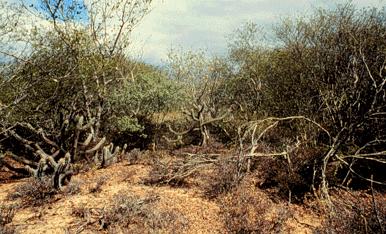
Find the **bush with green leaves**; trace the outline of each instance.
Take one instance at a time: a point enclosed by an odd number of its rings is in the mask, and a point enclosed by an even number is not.
[[[286,59],[278,59],[283,62],[277,69],[279,76],[270,76],[274,82],[269,90],[274,90],[277,94],[272,96],[272,100],[281,100],[276,97],[282,96],[284,102],[275,102],[285,111],[289,109],[294,112],[286,112],[293,115],[306,115],[323,125],[328,131],[331,137],[318,138],[319,143],[330,145],[324,157],[323,171],[328,168],[327,164],[332,161],[342,166],[342,183],[347,184],[350,178],[359,181],[369,181],[372,174],[379,185],[385,180],[384,173],[385,139],[386,120],[385,116],[386,106],[386,82],[385,77],[386,45],[385,41],[386,35],[386,9],[357,9],[348,3],[333,10],[318,10],[311,18],[288,21],[277,30],[277,34],[283,45],[279,50]],[[292,106],[290,102],[295,102],[297,106]]]
[[[288,124],[288,129],[295,137],[308,139],[302,143],[311,146],[316,145],[325,149],[325,153],[320,155],[323,162],[322,171],[326,172],[331,162],[339,165],[336,174],[345,185],[350,181],[369,181],[372,173],[378,184],[384,184],[384,171],[386,123],[385,112],[386,69],[385,65],[386,57],[386,19],[385,9],[358,9],[348,3],[329,10],[318,9],[309,17],[285,20],[275,30],[276,37],[272,47],[259,46],[258,31],[252,23],[241,29],[231,47],[228,57],[228,69],[223,69],[222,77],[225,81],[217,93],[228,98],[224,105],[235,104],[238,108],[235,116],[243,121],[270,116],[280,117],[297,116],[304,116],[316,121],[325,130],[314,132],[306,132],[303,125]],[[326,182],[326,174],[321,175]],[[227,95],[221,94],[224,90]]]
[[[177,109],[183,99],[184,94],[181,91],[181,86],[175,81],[171,80],[161,71],[148,65],[142,65],[148,70],[138,71],[139,75],[133,75],[131,79],[124,80],[122,84],[114,89],[110,98],[111,102],[114,107],[116,116],[115,122],[119,131],[139,131],[144,129],[138,122],[138,118],[143,117],[150,119],[156,114],[166,113]]]
[[[12,47],[12,43],[23,42],[26,50],[18,53],[11,51],[0,50],[0,53],[12,58],[2,67],[0,85],[1,92],[0,101],[0,151],[11,153],[1,154],[0,160],[4,162],[4,157],[22,164],[25,168],[15,168],[10,164],[3,164],[9,169],[27,176],[29,171],[40,171],[32,174],[39,178],[52,172],[42,165],[49,159],[54,168],[65,160],[70,169],[71,163],[83,159],[90,161],[90,157],[97,157],[103,147],[110,141],[108,133],[110,116],[116,113],[122,114],[109,99],[117,87],[121,87],[126,79],[132,77],[135,63],[131,61],[126,54],[131,30],[149,10],[151,0],[139,1],[122,0],[105,5],[95,1],[89,1],[85,3],[76,0],[64,2],[60,0],[51,1],[39,0],[36,5],[25,5],[25,2],[15,3],[15,11],[22,21],[31,16],[42,24],[42,27],[34,27],[23,30],[23,22],[19,22],[17,17],[13,20],[8,18],[15,27],[9,35],[9,40],[1,41],[0,47]],[[76,12],[79,6],[88,13],[88,18],[80,23]],[[105,23],[114,19],[119,15],[120,25],[109,24],[108,35]]]
[[[217,93],[224,81],[219,70],[226,67],[221,58],[208,58],[205,53],[201,51],[197,52],[172,51],[169,55],[169,63],[167,69],[169,77],[173,80],[178,81],[181,85],[181,89],[185,93],[185,97],[181,103],[179,111],[185,118],[181,122],[178,127],[180,129],[174,129],[169,127],[170,132],[175,136],[166,139],[169,142],[180,144],[199,144],[203,146],[213,142],[213,138],[211,132],[216,132],[217,135],[229,135],[222,129],[222,125],[229,116],[230,118],[231,109],[231,105],[224,105],[222,98]]]
[[[163,118],[167,115],[177,110],[185,100],[185,96],[181,84],[177,81],[169,79],[161,70],[153,66],[137,62],[133,64],[134,69],[128,79],[124,79],[120,85],[115,87],[108,98],[109,103],[111,103],[112,111],[107,121],[105,122],[107,126],[106,130],[114,141],[118,143],[128,144],[129,148],[147,148],[148,145],[160,138],[161,131],[163,124]]]

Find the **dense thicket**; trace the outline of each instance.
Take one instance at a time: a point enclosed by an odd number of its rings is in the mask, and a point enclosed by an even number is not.
[[[41,0],[38,6],[33,5],[7,9],[12,10],[22,19],[29,17],[43,17],[35,19],[46,24],[40,29],[34,28],[21,32],[16,28],[1,38],[2,54],[7,57],[2,65],[0,85],[1,89],[0,104],[0,138],[1,164],[10,170],[23,175],[32,175],[40,179],[48,175],[52,176],[53,185],[57,188],[62,186],[65,179],[69,179],[73,173],[72,164],[81,161],[94,161],[102,167],[126,151],[127,143],[120,141],[121,145],[114,145],[112,141],[128,131],[145,138],[143,123],[151,122],[152,115],[169,109],[173,107],[174,98],[178,96],[177,87],[162,71],[152,66],[129,59],[126,52],[130,32],[139,20],[148,12],[151,1],[118,1],[113,4],[101,5],[96,1],[86,6],[82,4],[88,15],[88,22],[78,22],[78,7],[70,8],[62,1],[49,1]],[[8,43],[20,43],[28,49],[16,54]],[[119,15],[120,25],[112,24],[108,25],[110,34],[106,34],[108,21],[112,20]],[[18,18],[7,20],[14,25],[22,25]],[[72,2],[77,6],[79,1]]]
[[[265,40],[260,29],[252,23],[246,24],[232,35],[227,56],[208,60],[196,55],[188,54],[183,57],[172,57],[172,69],[174,76],[193,77],[186,85],[195,91],[183,112],[189,117],[185,125],[193,124],[193,129],[201,130],[201,144],[215,138],[236,144],[240,148],[248,162],[247,170],[258,170],[265,181],[264,187],[278,187],[280,192],[284,196],[291,194],[302,196],[316,188],[321,188],[326,198],[328,184],[358,187],[368,186],[373,183],[384,187],[386,179],[382,172],[385,168],[386,104],[386,72],[385,68],[386,56],[386,9],[357,9],[349,4],[340,6],[332,10],[318,10],[310,17],[286,20],[275,28],[275,37],[269,41]],[[179,140],[193,131],[188,130],[179,132],[173,131]],[[257,159],[256,155],[263,156]],[[222,115],[218,113],[231,113]]]

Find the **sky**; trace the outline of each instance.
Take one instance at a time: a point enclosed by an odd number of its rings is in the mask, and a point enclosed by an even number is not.
[[[152,10],[140,23],[134,30],[132,36],[132,55],[152,64],[160,65],[167,58],[167,54],[171,49],[196,50],[200,49],[206,51],[208,55],[221,55],[226,53],[227,47],[227,41],[232,33],[244,23],[249,22],[255,23],[268,31],[282,19],[288,17],[295,17],[307,14],[311,12],[313,8],[323,7],[324,8],[331,8],[340,3],[344,3],[346,0],[153,0]],[[386,0],[352,0],[353,4],[362,7],[381,7],[386,4]],[[21,0],[0,0],[0,2],[17,2]],[[24,0],[33,2],[37,0]]]
[[[220,55],[225,53],[227,48],[227,37],[245,22],[253,22],[269,31],[273,25],[278,24],[280,20],[286,17],[294,17],[309,13],[313,8],[320,7],[325,7],[330,8],[345,1],[319,0],[155,0],[153,4],[153,9],[138,26],[134,31],[133,38],[135,49],[140,51],[144,60],[152,63],[156,63],[167,58],[167,53],[172,48],[182,48],[185,50],[193,50],[202,49],[210,55]],[[382,0],[354,0],[352,3],[360,7],[382,7],[386,2]]]

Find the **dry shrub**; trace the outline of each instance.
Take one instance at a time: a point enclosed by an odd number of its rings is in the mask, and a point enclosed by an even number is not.
[[[139,148],[135,148],[133,149],[127,153],[126,152],[125,158],[128,162],[128,163],[132,165],[133,164],[139,163],[137,162],[139,161],[141,154],[141,152]]]
[[[158,160],[153,163],[152,168],[148,176],[149,177],[144,178],[143,182],[147,185],[162,185],[167,184],[171,185],[176,186],[182,185],[184,181],[180,179],[173,179],[173,174],[175,174],[178,170],[178,166],[174,165],[169,165],[159,160]]]
[[[236,163],[230,160],[223,159],[219,161],[216,165],[214,171],[205,177],[205,184],[203,188],[204,193],[206,198],[212,199],[216,198],[220,195],[228,192],[238,184],[239,180],[237,177],[237,168]]]
[[[95,163],[90,159],[87,160],[85,159],[80,161],[72,164],[72,168],[74,172],[74,175],[88,172],[88,171],[92,170],[93,167],[95,167]]]
[[[72,216],[77,217],[83,219],[84,219],[88,216],[90,209],[87,208],[85,204],[81,204],[81,205],[77,207],[73,207],[71,213]]]
[[[158,233],[168,229],[173,231],[173,233],[178,233],[183,232],[187,225],[187,222],[181,214],[170,211],[160,211],[154,208],[156,203],[159,199],[159,197],[152,195],[143,198],[130,194],[125,194],[123,192],[116,195],[113,199],[114,203],[111,207],[97,211],[83,207],[73,209],[73,215],[86,221],[86,225],[98,224],[98,230],[104,230],[110,233]],[[91,218],[89,217],[96,213],[97,219],[96,217],[97,222],[90,222]]]
[[[195,176],[199,174],[211,165],[217,163],[217,158],[220,154],[220,152],[224,153],[228,151],[224,149],[222,145],[217,144],[215,148],[209,147],[193,146],[189,146],[170,152],[166,151],[152,152],[151,164],[152,168],[148,177],[144,179],[144,183],[150,185],[161,185],[182,186],[187,185],[187,179]]]
[[[338,191],[333,194],[334,211],[325,216],[327,217],[322,224],[322,227],[317,230],[317,233],[340,233],[344,234],[361,233],[379,233],[381,234],[386,232],[386,200],[384,195],[379,194],[374,196],[374,201],[372,196],[358,191],[352,193],[340,191]]]
[[[220,200],[222,211],[222,215],[225,221],[226,228],[229,233],[282,233],[284,224],[292,215],[286,207],[276,207],[274,203],[261,191],[259,191],[251,177],[247,176],[239,186],[225,196]]]
[[[192,155],[180,158],[176,158],[166,161],[167,160],[153,159],[152,169],[148,177],[144,179],[144,183],[150,185],[161,185],[182,186],[187,184],[186,179],[192,177],[209,166],[209,165],[213,164],[216,160],[207,155],[196,155],[192,154]]]
[[[23,206],[28,207],[32,206],[36,207],[51,203],[53,200],[55,195],[58,194],[58,190],[55,190],[52,186],[51,182],[48,178],[44,178],[40,180],[32,178],[29,181],[18,186],[16,188],[14,193],[8,195],[8,199],[16,199],[20,198]]]
[[[182,155],[187,153],[196,154],[219,154],[223,153],[227,151],[226,147],[221,143],[215,141],[213,142],[212,142],[206,146],[193,145],[189,145],[173,150],[172,153],[174,155]]]
[[[322,156],[322,151],[314,148],[302,147],[304,148],[299,148],[290,154],[290,159],[282,157],[266,157],[257,159],[254,164],[253,168],[256,172],[257,177],[261,180],[259,187],[263,189],[272,189],[277,192],[272,193],[281,199],[289,199],[295,202],[302,202],[305,196],[311,192],[312,192],[312,186],[317,188],[320,182],[320,168]]]
[[[140,164],[147,165],[152,165],[155,160],[157,159],[164,158],[167,153],[167,151],[155,151],[147,150],[141,151],[140,149],[136,148],[132,150],[125,155],[125,158],[130,165]]]
[[[15,231],[13,227],[7,226],[6,225],[12,222],[13,218],[15,214],[15,208],[14,206],[0,205],[0,233],[5,234],[11,234],[15,233]]]

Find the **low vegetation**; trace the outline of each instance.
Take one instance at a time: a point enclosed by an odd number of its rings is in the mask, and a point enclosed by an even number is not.
[[[328,218],[324,222],[322,226],[318,231],[321,233],[381,233],[385,232],[385,205],[384,200],[381,195],[372,194],[372,197],[356,192],[352,193],[344,192],[338,192],[337,198],[334,202],[335,208],[335,215],[328,215]]]
[[[9,200],[20,199],[22,206],[31,207],[37,207],[45,205],[52,203],[55,196],[59,192],[54,188],[52,187],[49,180],[42,179],[44,180],[31,179],[31,180],[24,184],[18,185],[13,193],[9,194],[8,198]]]
[[[276,210],[272,209],[275,205],[266,195],[253,188],[254,185],[249,182],[251,181],[245,181],[234,189],[221,200],[222,213],[226,224],[226,229],[231,233],[284,233],[285,222],[292,216],[290,211],[284,205]],[[248,187],[252,185],[252,189]],[[292,230],[286,230],[287,232]]]
[[[143,198],[130,194],[126,194],[123,190],[113,198],[115,202],[112,207],[101,210],[83,207],[75,208],[71,213],[84,221],[81,224],[77,229],[78,232],[90,225],[95,227],[95,230],[105,230],[109,233],[113,233],[127,231],[135,233],[148,232],[158,232],[166,229],[167,228],[173,228],[174,232],[178,233],[184,230],[186,225],[184,218],[181,214],[173,213],[166,211],[164,212],[154,209],[154,205],[159,198],[155,196],[151,196]],[[90,217],[91,215],[98,216],[92,222]]]

